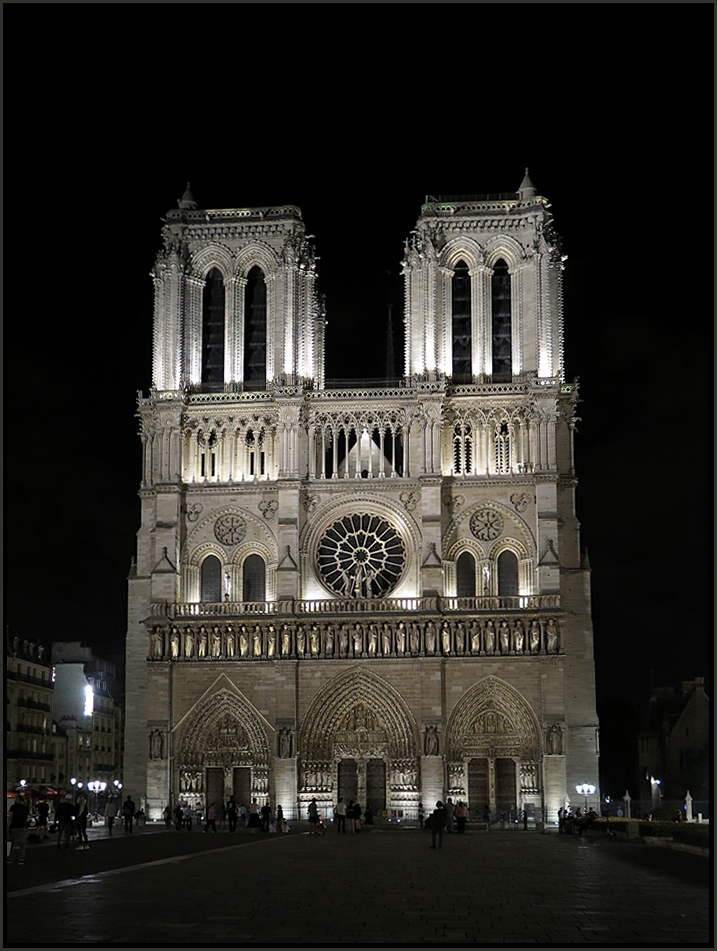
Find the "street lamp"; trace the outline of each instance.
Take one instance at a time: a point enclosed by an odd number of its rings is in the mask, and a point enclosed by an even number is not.
[[[596,790],[596,786],[592,784],[585,783],[576,785],[576,790],[580,795],[584,795],[585,799],[585,809],[587,813],[588,807],[588,796],[593,794]]]

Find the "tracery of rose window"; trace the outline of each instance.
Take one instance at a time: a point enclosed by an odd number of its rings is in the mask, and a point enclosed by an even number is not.
[[[392,590],[400,578],[406,559],[405,547],[398,533],[386,519],[366,513],[356,513],[337,520],[324,534],[319,544],[318,557],[319,570],[323,580],[332,591],[341,596],[356,598],[369,598],[382,597]]]

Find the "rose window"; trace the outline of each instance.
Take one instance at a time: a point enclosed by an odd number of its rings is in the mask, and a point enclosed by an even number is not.
[[[480,540],[491,540],[496,538],[502,533],[504,526],[504,520],[498,513],[490,509],[483,509],[473,514],[470,520],[470,529],[474,536]]]
[[[388,521],[376,515],[362,513],[345,516],[334,523],[324,534],[319,545],[318,564],[322,579],[334,593],[347,597],[358,598],[382,597],[395,587],[403,570],[406,559],[405,547],[398,533]]]

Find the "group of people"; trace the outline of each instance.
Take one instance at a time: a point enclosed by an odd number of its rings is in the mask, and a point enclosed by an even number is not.
[[[582,835],[584,831],[591,828],[594,822],[598,817],[597,813],[592,807],[588,810],[584,811],[580,806],[573,812],[572,807],[569,806],[565,808],[561,807],[558,811],[558,829],[559,833],[574,832],[579,835]]]
[[[277,805],[275,814],[267,803],[260,807],[255,798],[248,806],[237,802],[232,794],[226,804],[213,802],[209,806],[204,816],[199,816],[192,805],[179,801],[172,811],[169,805],[162,811],[166,829],[170,829],[173,824],[176,831],[186,830],[191,831],[194,820],[200,821],[204,819],[204,832],[212,831],[217,833],[217,821],[223,827],[225,820],[228,824],[229,833],[234,833],[239,828],[248,828],[254,835],[258,829],[263,832],[289,832],[288,824],[284,818],[282,806]]]
[[[50,804],[43,799],[38,802],[36,808],[36,841],[40,845],[52,830],[57,832],[57,849],[63,848],[68,849],[72,841],[77,840],[76,850],[90,850],[87,829],[91,819],[87,798],[80,793],[74,801],[70,799],[61,799],[56,802],[54,817],[54,830],[50,829]],[[19,864],[25,864],[26,846],[30,829],[30,811],[23,795],[19,793],[7,814],[7,863],[11,862],[15,850],[17,850]],[[131,833],[135,818],[141,818],[143,812],[138,810],[129,794],[122,806],[125,832]],[[109,800],[105,807],[104,818],[110,837],[113,833],[113,827],[117,812],[117,806],[113,800]]]
[[[356,833],[361,831],[361,823],[362,811],[359,803],[349,799],[349,803],[344,802],[343,797],[339,797],[337,805],[334,810],[334,815],[338,833]],[[309,820],[311,824],[311,813],[309,813]],[[311,804],[315,804],[316,800],[314,799]]]

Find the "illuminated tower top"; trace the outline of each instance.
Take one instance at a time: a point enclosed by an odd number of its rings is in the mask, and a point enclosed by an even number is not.
[[[406,244],[404,261],[405,293],[405,376],[432,379],[448,378],[455,384],[510,382],[535,378],[563,380],[562,311],[562,271],[564,259],[547,200],[538,194],[527,172],[517,193],[461,197],[427,197],[416,226]]]
[[[155,286],[153,361],[153,386],[156,391],[232,392],[265,389],[275,384],[302,383],[321,388],[324,380],[324,315],[316,290],[315,252],[298,207],[291,205],[254,208],[199,210],[188,186],[176,209],[167,213],[162,231],[164,247],[158,255],[152,274]]]

